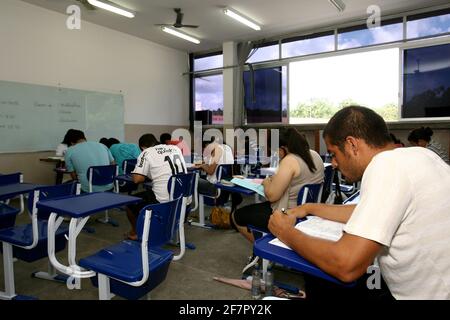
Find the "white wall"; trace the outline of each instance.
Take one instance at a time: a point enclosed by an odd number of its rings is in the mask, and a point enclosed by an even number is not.
[[[176,125],[185,126],[189,124],[189,86],[188,77],[181,74],[188,70],[187,64],[188,60],[187,53],[179,51],[90,23],[82,21],[81,30],[67,30],[66,25],[67,15],[51,11],[17,0],[0,0],[0,80],[56,86],[60,83],[61,87],[117,93],[122,90],[125,100],[125,124],[164,125]]]

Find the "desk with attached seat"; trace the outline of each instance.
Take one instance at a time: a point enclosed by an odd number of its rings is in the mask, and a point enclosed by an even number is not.
[[[48,222],[48,253],[50,261],[57,270],[63,273],[76,278],[89,278],[96,274],[90,271],[84,271],[76,264],[76,240],[79,233],[91,215],[95,213],[109,209],[137,203],[141,201],[141,198],[109,192],[100,192],[98,193],[89,193],[71,197],[67,197],[53,200],[44,200],[37,203],[37,208],[52,212]],[[67,216],[71,218],[69,229],[68,259],[70,266],[65,266],[58,262],[55,255],[55,233],[59,226],[63,220],[63,216]]]

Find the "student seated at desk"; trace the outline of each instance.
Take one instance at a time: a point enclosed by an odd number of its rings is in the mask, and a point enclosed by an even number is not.
[[[138,156],[137,164],[132,174],[133,182],[137,184],[142,183],[148,178],[152,180],[152,189],[141,192],[133,195],[144,199],[140,203],[133,205],[127,207],[127,216],[131,225],[131,230],[124,236],[131,240],[137,240],[136,227],[137,218],[141,209],[146,205],[165,202],[169,201],[169,195],[167,187],[169,179],[173,175],[180,173],[187,173],[185,161],[181,153],[180,149],[172,145],[158,144],[157,140],[153,134],[145,134],[139,138],[139,146],[143,152]]]
[[[440,156],[447,164],[450,164],[448,153],[443,148],[439,143],[432,138],[433,134],[433,130],[428,127],[422,127],[414,129],[410,132],[408,136],[408,140],[412,146],[417,146],[426,148],[434,152]]]
[[[62,142],[58,145],[55,152],[56,156],[64,156],[67,150],[70,145],[70,143],[72,140],[72,134],[77,130],[73,129],[69,129],[66,133],[64,137]]]
[[[219,165],[226,164],[234,165],[234,156],[231,147],[218,141],[213,137],[210,142],[205,148],[203,152],[204,164],[196,164],[195,167],[200,169],[206,173],[206,179],[200,178],[198,182],[198,192],[201,194],[216,198],[217,192],[217,187],[213,184],[217,183],[217,170]],[[242,201],[242,196],[238,193],[231,193],[232,199],[232,206],[231,211],[233,212]],[[220,195],[220,199],[226,200],[230,197],[230,192],[222,190]]]
[[[396,148],[390,137],[384,120],[371,109],[351,105],[334,114],[322,133],[332,159],[332,165],[343,173],[350,182],[362,181],[360,202],[356,205],[343,205],[307,204],[291,210],[286,214],[277,211],[272,214],[269,223],[270,232],[303,257],[316,265],[325,272],[345,282],[351,282],[366,274],[368,268],[377,257],[382,275],[392,295],[397,299],[450,299],[450,260],[448,256],[450,249],[450,198],[448,194],[450,187],[450,168],[436,153],[425,148]],[[343,236],[336,242],[330,241],[309,236],[295,229],[296,218],[307,214],[313,214],[328,219],[346,223]]]
[[[65,160],[67,172],[70,172],[73,180],[78,180],[81,185],[81,190],[84,192],[89,192],[89,184],[87,176],[87,171],[90,166],[98,166],[114,164],[114,160],[108,148],[104,145],[100,143],[91,141],[86,141],[86,138],[83,132],[75,129],[71,136],[71,140],[69,142],[70,146],[65,155]],[[100,192],[113,189],[113,184],[102,186],[93,186],[93,192]]]
[[[298,194],[301,188],[306,184],[313,184],[322,183],[324,179],[324,164],[319,154],[313,150],[310,150],[309,145],[304,136],[295,129],[289,129],[281,136],[280,141],[279,155],[281,160],[276,174],[263,180],[264,191],[268,201],[261,203],[254,204],[238,209],[233,215],[234,222],[237,226],[240,233],[251,242],[255,241],[252,234],[246,226],[251,225],[263,230],[267,230],[268,221],[273,210],[283,208],[287,209],[296,207]]]
[[[122,173],[123,175],[123,170],[122,166],[124,161],[130,159],[137,159],[141,152],[140,148],[136,144],[126,143],[121,143],[117,138],[111,138],[107,139],[103,138],[98,141],[108,147],[115,161],[118,166],[120,176]]]

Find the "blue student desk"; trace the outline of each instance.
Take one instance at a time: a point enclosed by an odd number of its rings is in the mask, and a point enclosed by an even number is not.
[[[34,184],[20,182],[20,183],[1,184],[0,187],[0,201],[3,201],[8,200],[20,195],[21,197],[20,204],[20,208],[19,215],[23,212],[25,208],[24,199],[22,195],[27,193],[31,191],[35,188],[39,186]]]
[[[91,215],[97,212],[140,202],[142,198],[109,192],[99,192],[97,193],[89,193],[50,200],[45,200],[37,202],[37,208],[47,210],[52,212],[48,221],[48,251],[49,259],[53,266],[59,271],[75,278],[87,278],[96,275],[91,271],[79,271],[83,269],[76,264],[76,238]],[[63,220],[63,216],[69,216],[71,219],[69,227],[68,261],[70,266],[65,266],[58,262],[55,255],[55,235],[56,231]]]
[[[0,201],[11,199],[19,195],[27,193],[31,191],[35,188],[39,186],[38,185],[27,183],[16,183],[12,184],[2,185],[0,187]]]
[[[247,188],[242,187],[237,185],[231,186],[225,185],[221,183],[216,183],[215,186],[220,189],[234,193],[240,193],[246,195],[252,195],[256,193],[254,191]]]
[[[255,241],[254,246],[254,254],[262,258],[294,269],[329,281],[335,283],[348,287],[354,286],[356,283],[345,283],[331,276],[320,269],[316,266],[305,259],[292,250],[287,249],[268,243],[275,238],[273,235],[269,234]]]

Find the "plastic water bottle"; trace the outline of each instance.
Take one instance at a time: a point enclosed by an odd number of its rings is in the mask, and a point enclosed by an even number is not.
[[[265,277],[265,296],[273,296],[274,274],[271,268],[271,266],[269,266]]]
[[[252,273],[252,286],[251,291],[252,299],[257,300],[261,298],[261,276],[258,263],[256,264]]]

